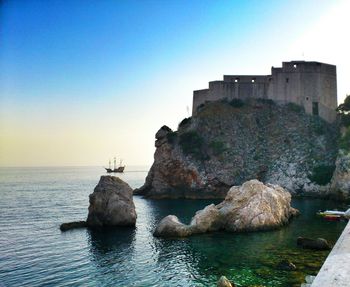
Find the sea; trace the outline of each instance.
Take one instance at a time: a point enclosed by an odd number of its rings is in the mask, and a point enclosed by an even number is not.
[[[306,275],[316,275],[329,251],[314,251],[301,249],[295,244],[298,236],[315,238],[322,237],[334,243],[337,239],[345,226],[346,222],[328,222],[317,216],[317,211],[328,209],[347,209],[343,204],[325,200],[306,198],[292,200],[292,205],[301,211],[301,215],[283,228],[273,231],[234,234],[222,232],[204,234],[182,239],[165,239],[155,238],[152,234],[158,222],[166,215],[173,214],[179,217],[183,222],[188,223],[195,212],[209,204],[219,202],[214,200],[155,200],[145,199],[139,196],[134,197],[138,217],[136,228],[116,228],[112,230],[98,231],[79,229],[63,232],[59,230],[60,223],[87,219],[89,197],[104,171],[101,167],[28,167],[24,168],[0,168],[0,286],[124,286],[215,286],[220,276],[224,275],[238,286],[300,286]],[[149,167],[127,167],[126,172],[117,175],[133,188],[140,187],[144,183]],[[289,260],[297,267],[292,271],[281,270],[277,267],[282,260]]]

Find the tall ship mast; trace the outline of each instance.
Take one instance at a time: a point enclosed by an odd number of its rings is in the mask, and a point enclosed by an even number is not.
[[[125,164],[123,167],[122,163],[122,159],[121,158],[120,163],[118,167],[117,166],[116,161],[116,157],[114,157],[113,160],[113,170],[111,167],[111,160],[109,160],[109,167],[105,169],[107,173],[123,173],[125,168]]]

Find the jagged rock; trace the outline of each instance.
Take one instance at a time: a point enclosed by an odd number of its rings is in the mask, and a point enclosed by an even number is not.
[[[233,231],[251,231],[267,229],[272,229],[288,223],[289,219],[297,213],[290,205],[291,199],[290,193],[278,185],[267,184],[265,185],[261,182],[257,180],[251,180],[240,186],[235,186],[230,189],[224,201],[218,205],[218,207],[225,221],[224,225],[226,230]]]
[[[160,146],[167,141],[166,137],[168,133],[172,132],[172,131],[168,126],[164,125],[158,131],[155,136],[156,140],[155,145],[156,147],[160,147]]]
[[[117,177],[111,176],[101,176],[100,180],[93,193],[89,197],[90,204],[89,209],[89,213],[87,219],[87,225],[90,227],[100,227],[123,226],[135,226],[136,222],[136,215],[135,206],[133,202],[133,191],[129,185]]]
[[[330,191],[330,195],[335,198],[337,199],[346,200],[350,199],[350,153],[346,153],[345,151],[341,150],[340,151],[338,157],[336,161],[336,168],[331,182]]]
[[[159,237],[185,237],[191,234],[191,228],[188,226],[180,222],[178,218],[174,215],[169,215],[164,218],[161,221],[158,225],[154,233],[154,236]]]
[[[192,233],[202,233],[220,230],[223,224],[222,214],[221,216],[220,211],[214,204],[213,204],[207,206],[202,210],[197,211],[195,215],[192,219],[190,225],[192,228]]]
[[[229,186],[222,185],[215,190],[211,188],[206,188],[206,175],[198,170],[196,166],[192,164],[190,160],[182,158],[182,153],[179,147],[175,147],[169,142],[169,138],[166,136],[170,131],[166,128],[162,127],[157,133],[156,147],[157,147],[154,157],[155,161],[147,175],[145,184],[141,188],[133,190],[135,195],[144,195],[151,198],[189,198],[193,199],[202,198],[224,198]]]
[[[229,188],[234,185],[240,185],[249,179],[256,178],[263,182],[268,182],[279,185],[294,194],[310,194],[314,196],[326,196],[330,185],[321,186],[309,179],[317,165],[334,166],[337,153],[337,130],[334,125],[328,124],[320,119],[306,114],[302,110],[297,111],[284,106],[257,100],[250,100],[238,108],[222,101],[206,103],[186,124],[179,125],[178,131],[174,132],[163,126],[156,134],[156,150],[154,156],[154,162],[143,186],[134,192],[148,197],[157,198],[224,198]]]
[[[332,247],[330,243],[325,239],[321,238],[313,239],[308,238],[298,237],[297,241],[297,245],[301,247],[306,249],[319,250],[330,250]]]
[[[232,232],[252,231],[272,229],[276,228],[288,223],[289,219],[297,214],[296,210],[290,206],[291,198],[290,193],[278,186],[269,184],[265,185],[257,180],[251,180],[240,186],[235,186],[230,189],[224,201],[217,205],[212,204],[197,212],[191,221],[190,225],[186,225],[180,222],[177,217],[172,215],[164,218],[157,227],[154,235],[162,237],[181,237],[218,230],[224,230]]]
[[[277,269],[281,270],[292,271],[292,270],[296,270],[296,268],[295,264],[294,264],[288,260],[284,260],[280,261],[277,265]]]
[[[217,287],[235,287],[235,285],[230,282],[225,276],[221,276],[217,283]]]
[[[63,231],[67,231],[72,229],[81,228],[87,227],[87,222],[85,221],[78,221],[74,222],[64,223],[60,225],[60,230]]]

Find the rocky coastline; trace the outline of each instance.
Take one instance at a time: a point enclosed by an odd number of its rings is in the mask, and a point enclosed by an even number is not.
[[[342,161],[338,158],[337,162],[339,132],[337,124],[330,124],[319,118],[306,114],[301,107],[291,104],[280,106],[269,100],[258,99],[256,100],[227,102],[227,101],[210,102],[200,106],[195,116],[185,119],[180,123],[177,132],[166,126],[161,127],[156,134],[154,162],[142,187],[133,192],[149,198],[189,198],[193,199],[212,198],[224,198],[228,189],[232,186],[241,184],[248,180],[257,179],[266,183],[276,184],[286,189],[294,196],[328,197],[332,195],[331,189],[333,173]]]

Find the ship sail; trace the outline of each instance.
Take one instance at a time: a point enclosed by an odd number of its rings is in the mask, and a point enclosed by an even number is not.
[[[113,160],[113,164],[114,166],[112,170],[111,165],[111,160],[109,160],[109,168],[105,168],[106,172],[109,173],[123,173],[125,168],[125,166],[122,166],[122,160],[120,160],[120,163],[118,167],[117,166],[116,161],[116,157],[114,157]]]

